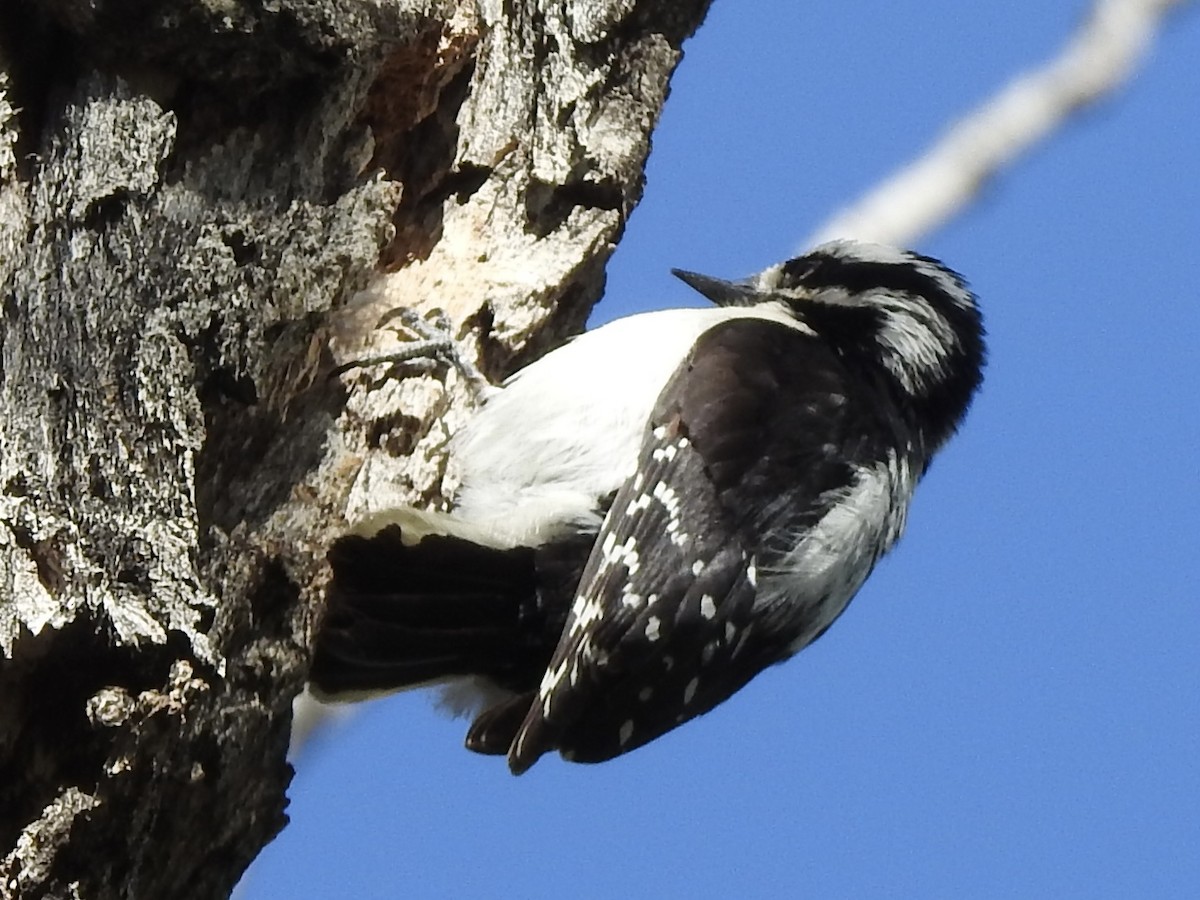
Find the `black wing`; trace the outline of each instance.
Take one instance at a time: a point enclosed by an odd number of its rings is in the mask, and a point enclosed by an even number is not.
[[[552,748],[577,761],[602,761],[641,745],[724,701],[764,667],[789,656],[793,637],[804,632],[804,622],[785,619],[813,615],[820,600],[755,609],[757,571],[767,572],[795,542],[795,536],[818,521],[854,477],[854,462],[870,451],[863,436],[877,432],[864,386],[814,334],[768,320],[748,318],[731,320],[706,332],[663,390],[642,443],[636,474],[620,490],[599,533],[563,634],[534,703],[510,751],[510,767],[521,773]]]

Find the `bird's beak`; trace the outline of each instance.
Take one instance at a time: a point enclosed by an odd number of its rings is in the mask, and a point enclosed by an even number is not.
[[[758,293],[749,281],[728,281],[692,272],[672,268],[671,273],[719,306],[747,306],[756,302]]]

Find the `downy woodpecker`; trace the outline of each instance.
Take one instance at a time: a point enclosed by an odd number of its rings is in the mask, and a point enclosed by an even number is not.
[[[825,633],[903,530],[910,498],[933,456],[957,429],[981,380],[985,338],[975,298],[958,275],[930,257],[879,245],[837,240],[736,283],[678,270],[674,273],[716,305],[632,315],[582,335],[515,374],[486,401],[453,444],[462,486],[451,515],[400,511],[376,534],[344,536],[330,550],[333,578],[310,678],[318,696],[350,698],[458,677],[485,688],[466,746],[483,753],[506,754],[513,773],[521,773],[551,749],[576,762],[603,761],[638,747],[723,702],[767,666],[786,660]]]

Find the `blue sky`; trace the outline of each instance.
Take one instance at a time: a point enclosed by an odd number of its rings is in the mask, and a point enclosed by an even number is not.
[[[825,638],[786,665],[771,670],[715,712],[630,755],[600,766],[573,766],[549,757],[518,780],[498,761],[461,750],[466,723],[442,717],[423,694],[392,696],[315,739],[298,761],[288,828],[249,871],[242,898],[958,897],[1200,897],[1200,355],[1200,64],[1200,8],[1175,16],[1149,62],[1129,86],[994,181],[971,211],[917,245],[968,275],[983,302],[992,341],[987,381],[962,433],[935,464],[914,505],[908,534]],[[649,165],[647,191],[613,260],[598,320],[661,305],[696,305],[669,266],[739,277],[785,257],[830,214],[922,149],[953,119],[1056,48],[1088,5],[1082,1],[969,4],[941,0],[718,3],[679,68]]]

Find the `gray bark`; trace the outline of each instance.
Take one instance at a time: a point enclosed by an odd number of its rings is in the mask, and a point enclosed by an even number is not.
[[[390,502],[444,503],[445,443],[469,396],[454,370],[365,367],[332,377],[335,366],[388,349],[406,336],[389,317],[394,308],[442,309],[492,378],[578,329],[602,287],[604,264],[640,194],[648,142],[684,39],[702,20],[707,0],[480,0],[223,0],[5,0],[0,6],[0,762],[0,894],[17,897],[225,897],[262,846],[283,827],[291,701],[302,687],[325,578],[323,547],[347,522]]]

